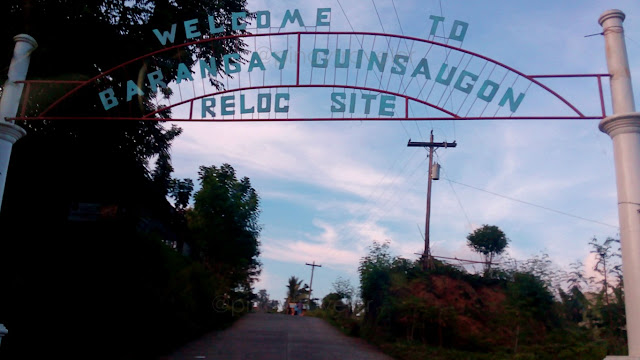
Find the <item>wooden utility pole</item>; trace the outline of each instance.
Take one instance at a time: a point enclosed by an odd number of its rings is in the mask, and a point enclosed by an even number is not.
[[[312,264],[307,263],[305,264],[312,267],[311,279],[309,289],[309,310],[311,310],[311,304],[312,296],[311,298],[312,292],[312,287],[314,271],[315,267],[321,267],[322,265],[316,265],[314,260]]]
[[[422,147],[429,148],[429,153],[428,184],[426,206],[425,233],[424,239],[425,243],[425,246],[423,254],[423,259],[425,268],[430,267],[431,262],[430,245],[430,221],[431,199],[431,195],[432,181],[434,176],[433,171],[433,167],[434,165],[433,160],[434,148],[445,147],[443,148],[452,147],[456,147],[457,143],[454,141],[453,143],[443,142],[435,143],[432,129],[430,136],[430,142],[413,142],[409,140],[407,147]]]

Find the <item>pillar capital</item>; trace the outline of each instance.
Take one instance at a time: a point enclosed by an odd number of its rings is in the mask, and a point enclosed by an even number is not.
[[[12,123],[0,120],[0,141],[5,141],[13,144],[22,137],[26,135],[26,131],[23,128]]]
[[[640,113],[638,112],[631,113],[612,115],[605,118],[601,121],[599,125],[599,129],[613,138],[614,136],[625,133],[640,133]]]
[[[604,26],[604,22],[607,20],[614,18],[619,18],[621,23],[625,18],[626,17],[624,13],[620,10],[616,9],[612,9],[606,11],[599,17],[598,22],[601,26]]]
[[[14,36],[13,40],[17,43],[20,42],[24,42],[29,44],[31,48],[31,49],[28,50],[34,49],[38,47],[38,43],[37,42],[34,38],[29,35],[25,34],[19,34],[15,36]]]

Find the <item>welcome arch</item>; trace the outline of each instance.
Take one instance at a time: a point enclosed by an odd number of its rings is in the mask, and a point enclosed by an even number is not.
[[[155,77],[147,79],[150,87],[143,91],[144,74],[139,82],[118,75],[118,71],[159,54],[187,46],[196,46],[217,40],[213,38],[168,47],[132,60],[86,81],[49,81],[25,80],[31,51],[38,45],[29,35],[15,36],[16,46],[0,105],[0,201],[3,192],[11,147],[26,132],[13,121],[76,119],[93,120],[169,120],[163,113],[187,104],[192,110],[196,101],[229,93],[281,89],[352,89],[349,99],[358,90],[367,102],[383,95],[403,98],[405,109],[400,109],[393,98],[388,100],[389,106],[383,106],[376,118],[364,110],[340,116],[347,112],[346,93],[338,92],[324,100],[316,100],[330,116],[311,115],[288,118],[295,121],[327,120],[494,120],[517,119],[563,119],[570,120],[601,119],[600,129],[613,139],[618,191],[618,205],[624,270],[629,358],[640,358],[640,196],[640,116],[634,105],[623,29],[624,13],[618,10],[608,10],[598,20],[604,31],[609,74],[527,75],[487,57],[441,43],[404,36],[375,33],[295,32],[272,34],[250,34],[236,36],[256,40],[260,38],[286,37],[287,51],[290,37],[295,41],[295,71],[284,72],[284,50],[278,55],[280,76],[267,79],[264,73],[262,85],[243,86],[238,74],[238,87],[225,85],[225,90],[207,91],[203,81],[203,93],[182,98],[181,87],[174,88],[180,93],[180,100],[166,104],[157,102],[154,112],[129,116],[125,108],[116,106],[122,101],[130,103],[134,95],[145,91],[158,92],[159,85],[167,95],[173,91],[154,70]],[[587,115],[537,79],[551,77],[592,77],[597,79],[601,114]],[[333,74],[329,65],[331,49],[352,49],[345,42],[355,39],[360,45],[360,50],[377,55],[366,58],[367,70],[362,70],[363,57],[356,61],[354,82],[327,82],[327,73],[336,75],[344,70],[342,61],[334,61]],[[402,40],[411,54],[408,43],[444,49],[444,61],[428,59],[429,49],[408,72],[410,56],[395,53],[393,62],[397,71],[386,70],[385,54],[393,53],[392,43],[399,50]],[[532,96],[526,95],[531,86],[541,89],[543,93],[560,102],[564,109],[550,115],[522,114],[521,106]],[[195,119],[191,110],[188,117],[171,119],[175,121],[264,121],[259,116],[241,117],[237,118],[230,101],[226,100],[226,113],[218,117]],[[59,88],[67,86],[71,88],[49,104],[34,106],[39,87]],[[607,117],[602,90],[602,77],[611,77],[611,87],[613,115]],[[91,114],[65,113],[71,103],[79,98],[90,101]],[[235,66],[242,62],[240,56],[225,65],[227,75],[238,72]],[[477,69],[470,65],[473,58],[490,65],[489,73]],[[266,67],[259,54],[255,59],[255,50],[248,62],[261,70]],[[308,68],[302,67],[302,55],[310,50],[312,55]],[[468,56],[456,79],[453,69],[456,53],[459,67]],[[326,36],[326,47],[316,47],[317,35]],[[322,82],[313,81],[314,70],[324,71]],[[417,105],[425,106],[437,113],[422,115]],[[366,85],[370,74],[377,79],[379,86]],[[502,81],[492,77],[496,68],[501,70]],[[363,83],[357,82],[361,69],[366,75]],[[374,46],[378,38],[386,40],[379,49]],[[397,85],[403,91],[389,91],[390,84]],[[312,35],[314,39],[313,45],[302,39]],[[276,117],[274,121],[286,121],[288,116]],[[441,64],[438,71],[432,72],[434,63]],[[426,86],[431,86],[424,97],[422,92]],[[510,84],[503,85],[505,79],[514,79]],[[114,89],[125,90],[118,96]],[[387,87],[381,86],[386,75]],[[424,81],[410,79],[422,76]],[[520,78],[525,84],[515,85]],[[296,17],[287,11],[290,18]],[[347,60],[347,75],[350,66]]]
[[[343,32],[314,31],[248,34],[204,39],[166,47],[128,61],[85,81],[63,81],[29,80],[21,81],[26,86],[20,113],[9,120],[93,119],[98,120],[168,120],[159,114],[188,105],[188,116],[172,116],[171,121],[265,121],[438,120],[473,120],[554,119],[577,120],[600,119],[606,117],[601,79],[609,74],[528,75],[489,57],[444,43],[409,36],[369,32]],[[281,105],[277,116],[247,116],[245,109],[227,111],[223,117],[212,110],[215,106],[205,101],[227,94],[273,91],[287,94],[301,89],[339,89],[330,94],[324,113],[288,115],[291,104]],[[161,67],[151,64],[159,56],[179,57],[179,51],[186,48],[200,47],[231,38],[243,38],[247,44],[255,43],[253,51],[224,58],[225,74],[215,73],[215,64],[202,60],[187,74],[181,62],[174,71],[178,72],[178,82],[165,84]],[[587,114],[539,80],[543,78],[596,78],[598,86],[601,114]],[[546,115],[516,113],[520,105],[529,101],[529,91],[532,87],[565,108],[558,113]],[[161,90],[171,88],[171,99],[157,100],[156,110],[133,117],[122,108],[140,95]],[[71,88],[37,113],[31,107],[36,89],[50,86]],[[78,97],[93,99],[95,107],[91,114],[65,114],[64,109]],[[378,105],[377,114],[371,115],[371,104],[380,95],[386,102],[386,106]],[[134,79],[122,74],[132,74],[131,69],[147,69],[145,76]],[[225,107],[239,107],[239,101],[226,97]],[[216,88],[203,83],[213,77],[222,86]],[[312,37],[317,44],[319,36],[327,45],[309,47]],[[270,44],[268,50],[258,45],[258,38]],[[365,99],[352,98],[355,91],[365,95]],[[272,106],[259,111],[265,114],[274,112]],[[357,109],[364,100],[367,111]],[[313,81],[313,72],[324,73]],[[361,48],[353,49],[354,42],[360,43]],[[290,102],[290,96],[280,96]],[[423,111],[414,111],[423,106]],[[403,44],[406,51],[400,50]]]

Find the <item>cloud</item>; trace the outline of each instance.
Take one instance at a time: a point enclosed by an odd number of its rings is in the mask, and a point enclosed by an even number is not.
[[[618,230],[498,196],[504,196],[605,223],[618,225],[616,193],[611,140],[597,129],[597,121],[519,121],[349,122],[321,123],[180,123],[185,132],[175,140],[172,154],[177,177],[195,177],[199,165],[231,163],[241,176],[249,176],[274,217],[283,210],[297,215],[295,224],[266,225],[262,240],[262,258],[294,264],[314,259],[334,269],[352,273],[372,241],[390,240],[393,254],[415,259],[423,248],[427,170],[425,150],[405,147],[408,138],[425,141],[431,128],[437,141],[457,141],[457,148],[438,150],[436,159],[443,167],[443,177],[433,183],[431,209],[431,246],[434,255],[480,260],[466,245],[466,235],[480,224],[498,225],[512,241],[508,249],[509,255],[523,260],[545,248],[555,262],[566,265],[589,254],[588,241],[594,236],[605,238]],[[600,32],[596,17],[604,10],[598,1],[581,2],[580,8],[560,2],[541,9],[540,4],[502,1],[487,7],[443,2],[446,29],[455,19],[470,23],[463,48],[476,51],[528,73],[596,73],[606,71],[602,37],[583,38],[586,34]],[[371,1],[340,1],[347,18],[336,1],[321,5],[311,2],[260,0],[251,3],[252,10],[270,9],[275,20],[281,17],[285,10],[299,8],[305,20],[314,18],[316,7],[332,7],[331,31],[351,31],[348,19],[356,31],[382,31]],[[387,32],[400,33],[393,4],[397,7],[405,35],[428,37],[430,29],[429,15],[441,15],[439,2],[374,0]],[[588,112],[600,112],[597,85],[575,81],[544,81]],[[566,111],[566,107],[531,87],[521,109],[537,114],[555,114]],[[325,106],[316,92],[304,92],[295,97],[299,107],[291,111],[291,117]],[[640,47],[628,42],[632,71],[640,65]],[[630,18],[640,11],[636,1],[618,1]],[[625,22],[628,38],[639,38],[640,22]],[[278,275],[265,268],[264,283]],[[274,39],[273,48],[284,48],[283,39]],[[447,181],[448,179],[485,190],[489,193]],[[572,27],[562,27],[568,15],[572,18]],[[279,81],[278,73],[264,82]]]
[[[316,259],[317,262],[336,267],[350,267],[359,262],[360,254],[353,250],[346,249],[337,242],[337,232],[334,226],[319,220],[314,220],[314,226],[321,230],[318,235],[306,234],[304,238],[299,240],[283,239],[263,239],[262,253],[265,258],[275,260],[294,263],[303,263],[311,258]]]

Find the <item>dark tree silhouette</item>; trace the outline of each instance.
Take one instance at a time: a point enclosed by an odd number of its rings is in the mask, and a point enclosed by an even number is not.
[[[62,356],[69,359],[82,358],[91,350],[95,359],[148,358],[172,343],[210,329],[226,315],[214,312],[210,302],[225,283],[216,283],[205,267],[163,245],[182,232],[175,229],[175,211],[166,198],[167,193],[176,194],[176,203],[181,211],[187,206],[193,185],[185,181],[172,188],[170,150],[171,142],[181,131],[177,127],[168,128],[158,121],[56,121],[21,121],[28,134],[14,145],[0,219],[0,273],[4,274],[0,288],[0,319],[16,336],[4,340],[0,352],[1,359],[19,359],[26,353],[35,358]],[[232,12],[247,11],[245,0],[204,0],[184,1],[162,0],[0,0],[0,35],[0,85],[4,83],[13,48],[12,36],[23,33],[33,36],[40,46],[32,53],[28,79],[59,80],[86,80],[128,60],[162,48],[151,30],[196,18],[204,21],[210,13],[221,23],[230,24]],[[156,56],[131,71],[136,74],[145,69],[174,69],[178,61],[190,65],[202,58],[212,57],[219,61],[228,52],[243,52],[244,42],[230,38],[202,49],[191,47],[165,57]],[[74,115],[104,115],[104,110],[94,107],[97,90],[68,100],[57,114]],[[28,114],[32,115],[70,89],[51,87],[34,88],[29,99]],[[145,90],[145,94],[126,110],[135,116],[155,108],[155,94]],[[176,77],[175,71],[163,71],[167,83]],[[239,33],[226,26],[222,36]],[[176,36],[176,43],[185,42],[183,33]],[[165,112],[156,117],[161,120],[171,115]],[[96,86],[110,86],[108,79]],[[173,334],[166,329],[181,329]]]

